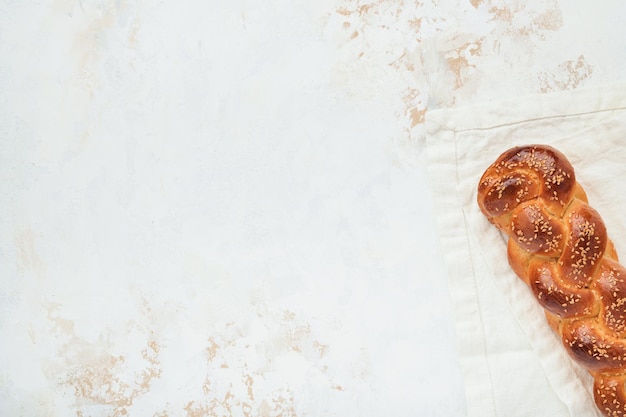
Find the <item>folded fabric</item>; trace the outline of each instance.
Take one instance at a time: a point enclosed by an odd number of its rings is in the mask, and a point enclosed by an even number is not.
[[[541,143],[553,146],[566,155],[574,167],[577,180],[587,192],[590,205],[600,213],[619,254],[626,260],[626,223],[621,213],[626,210],[626,195],[623,183],[626,173],[626,84],[614,84],[600,87],[517,98],[464,108],[429,111],[426,121],[429,172],[441,243],[448,272],[449,286],[455,309],[459,354],[466,382],[467,417],[566,416],[586,417],[599,416],[592,399],[592,377],[572,361],[563,348],[559,339],[547,325],[543,311],[524,284],[512,271],[507,262],[505,238],[482,215],[476,203],[476,190],[481,174],[505,150],[518,145]]]

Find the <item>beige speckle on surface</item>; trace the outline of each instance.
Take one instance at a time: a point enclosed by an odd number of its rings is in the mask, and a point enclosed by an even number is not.
[[[41,261],[35,249],[35,241],[36,237],[30,227],[21,231],[15,235],[14,242],[16,253],[15,257],[18,267],[22,273],[26,273],[26,271],[35,272],[41,268]]]
[[[593,67],[588,63],[583,55],[573,60],[568,60],[558,65],[556,69],[540,73],[539,77],[542,84],[541,88],[541,92],[546,92],[573,89],[577,87],[587,79],[591,77],[593,73]]]

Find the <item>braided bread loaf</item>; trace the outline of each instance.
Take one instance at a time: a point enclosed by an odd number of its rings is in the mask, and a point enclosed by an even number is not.
[[[572,166],[562,153],[548,146],[536,145],[513,148],[505,152],[483,174],[478,187],[478,203],[482,212],[497,228],[508,236],[508,259],[513,270],[528,286],[545,311],[548,322],[560,337],[565,348],[574,361],[586,369],[594,378],[594,400],[599,410],[606,416],[626,416],[626,269],[619,264],[613,244],[607,237],[606,228],[599,214],[589,206],[586,194],[576,180]]]

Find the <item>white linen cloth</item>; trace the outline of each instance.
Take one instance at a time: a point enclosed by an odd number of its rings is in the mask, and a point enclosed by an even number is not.
[[[468,417],[565,416],[587,417],[599,416],[592,399],[592,378],[569,358],[557,337],[547,325],[543,311],[524,284],[511,270],[507,262],[505,238],[483,216],[476,203],[477,184],[483,172],[502,152],[516,145],[539,143],[554,146],[567,156],[574,167],[577,180],[587,192],[590,203],[602,216],[619,255],[626,260],[626,225],[623,214],[626,206],[626,83],[600,87],[518,98],[464,108],[429,111],[426,121],[429,173],[442,246],[448,273],[450,289],[455,308],[459,354],[465,378]]]

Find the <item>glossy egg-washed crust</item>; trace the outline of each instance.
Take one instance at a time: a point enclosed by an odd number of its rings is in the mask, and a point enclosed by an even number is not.
[[[599,410],[606,416],[626,416],[626,270],[618,261],[612,242],[608,239],[606,228],[598,212],[589,206],[586,194],[576,180],[573,167],[563,154],[551,147],[543,145],[532,145],[510,149],[500,156],[483,174],[478,187],[478,205],[489,221],[508,236],[508,259],[513,270],[529,287],[536,299],[545,310],[548,322],[561,338],[563,345],[571,357],[594,377],[594,400]]]

